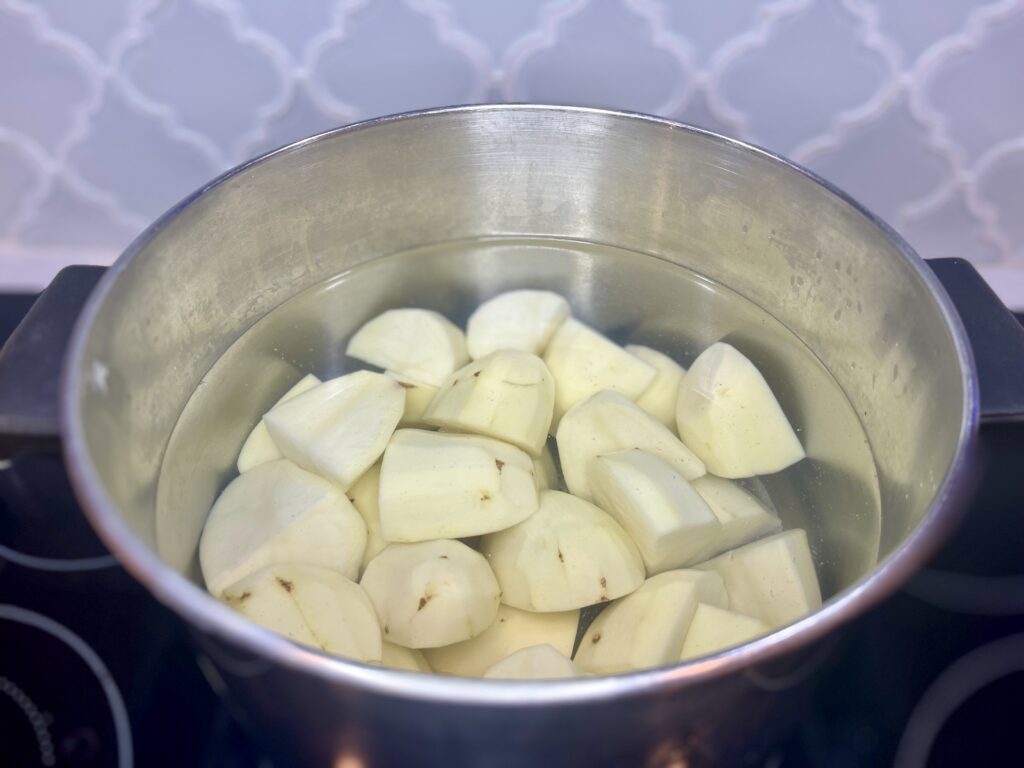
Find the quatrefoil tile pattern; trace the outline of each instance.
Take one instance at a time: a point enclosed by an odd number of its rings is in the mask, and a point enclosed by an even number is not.
[[[599,105],[657,113],[753,141],[801,162],[848,191],[892,224],[927,257],[966,256],[976,261],[1010,303],[1024,307],[1024,106],[1019,82],[1024,74],[1024,0],[732,0],[724,4],[674,0],[224,0],[0,0],[0,286],[39,286],[66,262],[109,262],[149,221],[208,178],[252,155],[339,124],[375,115],[443,104],[488,101],[534,101]]]

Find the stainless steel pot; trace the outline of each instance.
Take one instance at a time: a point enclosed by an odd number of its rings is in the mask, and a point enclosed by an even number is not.
[[[935,276],[898,235],[843,194],[781,158],[714,134],[651,117],[581,108],[530,106],[483,106],[436,110],[370,121],[304,140],[232,170],[179,204],[145,232],[105,275],[74,328],[61,389],[61,425],[66,460],[82,505],[106,544],[137,579],[190,624],[209,662],[205,671],[240,704],[250,722],[284,753],[314,765],[409,764],[732,764],[785,721],[785,679],[806,666],[828,634],[895,590],[931,555],[951,531],[969,493],[969,462],[979,421],[979,392],[974,363],[961,321]],[[301,316],[300,331],[316,335],[316,349],[330,349],[375,308],[413,303],[444,308],[523,282],[557,286],[583,316],[605,327],[646,321],[668,336],[679,299],[664,265],[682,265],[727,286],[766,310],[806,344],[840,385],[868,436],[874,472],[803,490],[835,595],[815,614],[745,646],[690,664],[613,677],[515,684],[415,675],[328,658],[253,625],[213,599],[196,582],[194,554],[204,514],[227,477],[242,435],[296,368],[267,349],[231,347],[247,329],[287,299],[354,266],[421,246],[499,235],[561,238],[635,251],[631,257],[507,255],[396,262],[343,289],[332,321]],[[813,387],[794,386],[790,406],[809,431],[810,455],[840,476],[854,446],[846,432],[830,440]],[[236,388],[185,408],[213,365],[230,347],[237,363]],[[705,343],[731,331],[725,318],[708,317],[698,334]],[[879,526],[851,507],[867,503],[880,513]],[[172,435],[188,449],[169,452]]]

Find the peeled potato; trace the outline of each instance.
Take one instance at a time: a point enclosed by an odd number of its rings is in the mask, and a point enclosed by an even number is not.
[[[543,361],[532,353],[516,351],[498,351],[470,363],[452,374],[441,387],[423,415],[425,423],[453,431],[481,434],[511,443],[535,456],[539,455],[546,441],[551,422],[554,400],[554,381]]]
[[[365,662],[379,662],[382,656],[382,640],[377,618],[369,598],[361,587],[335,571],[315,566],[292,563],[283,563],[269,566],[251,574],[227,588],[223,595],[224,601],[248,618],[297,642],[341,656]]]
[[[681,441],[664,426],[623,395],[612,391],[602,391],[573,407],[565,416],[559,426],[556,438],[563,476],[569,492],[586,500],[593,500],[588,474],[588,463],[596,456],[633,448],[637,448],[657,456],[667,462],[687,481],[705,474],[704,464]]]
[[[698,603],[697,583],[689,576],[677,577],[673,570],[649,578],[639,589],[611,605],[594,620],[583,637],[575,658],[578,667],[593,674],[613,674],[675,663],[679,660],[685,637]]]
[[[543,358],[556,383],[553,427],[557,427],[559,420],[575,404],[602,390],[613,390],[635,400],[654,381],[656,369],[589,327],[573,318],[567,318],[551,338]]]
[[[729,344],[719,342],[708,347],[693,363],[680,384],[676,415],[678,432],[682,439],[701,459],[711,473],[724,478],[743,478],[777,472],[803,459],[806,453],[764,377],[745,356]]]
[[[686,370],[670,357],[659,351],[640,345],[626,345],[625,350],[639,359],[652,365],[656,370],[655,378],[636,400],[638,406],[671,429],[675,429],[676,421],[675,415],[680,382]]]
[[[346,355],[438,388],[452,372],[464,365],[469,360],[464,333],[440,313],[424,309],[404,308],[386,311],[366,323],[351,337],[346,350]]]
[[[200,542],[199,559],[207,589],[214,595],[220,595],[225,588],[257,570],[276,563],[303,563],[330,568],[351,579],[356,579],[367,541],[367,531],[363,520],[344,494],[328,481],[301,469],[289,461],[281,459],[259,465],[234,479],[216,501],[207,520]]]
[[[761,620],[726,610],[702,602],[698,604],[686,635],[681,654],[681,660],[696,658],[747,642],[770,631],[770,627]]]
[[[629,536],[611,516],[589,503],[562,492],[546,490],[540,494],[540,507],[534,514],[518,525],[483,537],[480,550],[487,557],[502,588],[502,602],[521,609],[535,611],[565,611],[611,600],[635,590],[644,580],[644,569],[640,555]]]
[[[387,376],[366,371],[357,371],[325,382],[275,407],[264,416],[264,421],[276,445],[286,457],[303,468],[321,475],[346,490],[372,465],[379,459],[404,411],[404,391],[400,384]]]
[[[555,330],[570,314],[569,304],[563,297],[548,291],[523,289],[505,292],[481,304],[470,317],[467,324],[467,344],[470,357],[475,360],[500,350],[518,350],[538,355],[542,354]]]
[[[530,680],[576,677],[578,673],[572,661],[558,650],[547,644],[529,646],[515,652],[487,669],[483,676],[490,679],[507,679]]]
[[[424,650],[424,654],[435,672],[468,677],[480,677],[489,668],[514,652],[530,646],[545,643],[553,647],[566,657],[571,655],[579,621],[579,610],[548,613],[540,613],[525,611],[502,604],[498,610],[497,617],[490,627],[472,639],[451,645]]]
[[[237,468],[240,474],[260,464],[282,458],[283,455],[274,443],[265,425],[261,419],[252,430],[241,448],[237,461]],[[292,387],[275,403],[275,407],[311,389],[321,383],[320,379],[312,374],[308,374],[300,380]]]
[[[729,595],[731,610],[762,620],[772,627],[779,627],[801,618],[821,607],[820,589],[805,531],[801,529],[791,529],[762,539],[725,553],[695,567],[716,572],[722,577]]]
[[[348,491],[347,496],[365,523],[367,534],[366,544],[360,565],[360,571],[387,546],[388,542],[381,534],[380,527],[379,505],[378,501],[381,467],[379,462],[365,472]]]
[[[533,458],[534,468],[534,475],[538,491],[552,489],[559,490],[559,478],[558,471],[553,456],[549,447],[546,444],[541,451],[540,456]]]
[[[379,497],[381,532],[386,541],[413,542],[433,539],[470,537],[512,526],[534,513],[538,504],[532,461],[526,453],[515,447],[491,438],[416,430],[398,430],[388,446],[382,465]]]
[[[381,664],[386,667],[417,672],[432,672],[431,668],[421,651],[404,647],[390,642],[383,642],[382,647],[382,655]]]
[[[458,541],[439,540],[412,544],[391,544],[367,566],[360,582],[370,597],[379,618],[385,640],[409,648],[430,648],[468,640],[486,630],[495,620],[500,599],[500,591],[495,577],[483,556]]]
[[[385,374],[396,380],[405,389],[405,400],[404,411],[399,423],[398,427],[422,427],[427,426],[423,418],[424,413],[437,393],[438,387],[420,382],[393,371],[385,371]]]
[[[781,522],[774,512],[765,507],[759,500],[735,483],[712,475],[705,475],[692,481],[692,487],[703,497],[721,525],[721,531],[715,550],[708,553],[709,556],[738,547],[781,529]]]
[[[615,517],[636,543],[649,575],[684,566],[706,559],[717,550],[722,530],[722,526],[704,499],[674,468],[658,456],[634,448],[596,457],[589,463],[589,485],[596,503]]]

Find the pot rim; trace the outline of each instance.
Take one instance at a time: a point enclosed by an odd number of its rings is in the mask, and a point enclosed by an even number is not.
[[[978,428],[979,394],[973,355],[960,319],[941,284],[917,253],[889,225],[826,180],[790,160],[755,145],[671,120],[634,112],[573,106],[533,104],[476,104],[414,111],[370,119],[326,131],[270,151],[232,168],[178,202],[139,235],[108,270],[88,300],[74,328],[65,359],[60,390],[60,418],[64,458],[72,485],[93,528],[126,570],[154,596],[197,629],[289,669],[378,694],[411,700],[469,706],[528,706],[563,704],[589,705],[613,699],[668,692],[742,672],[810,644],[892,594],[935,553],[954,528],[970,493],[968,485]],[[112,287],[134,257],[182,212],[209,191],[277,155],[289,153],[311,143],[393,122],[484,111],[550,111],[599,115],[614,119],[633,120],[698,134],[774,161],[818,184],[879,228],[929,289],[952,337],[960,366],[963,401],[957,447],[947,471],[926,513],[910,534],[874,568],[816,612],[745,645],[688,663],[610,676],[537,682],[484,680],[407,672],[347,660],[300,646],[238,614],[169,567],[131,531],[104,488],[86,444],[79,393],[80,372],[93,323]]]

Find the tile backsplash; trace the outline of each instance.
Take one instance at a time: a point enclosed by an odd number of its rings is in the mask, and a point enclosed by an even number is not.
[[[810,167],[857,197],[907,237],[923,256],[969,256],[1011,304],[1024,305],[1024,0],[732,0],[720,3],[673,0],[68,0],[0,0],[0,286],[39,286],[67,262],[109,262],[151,219],[213,175],[255,154],[329,127],[376,115],[436,105],[489,101],[559,102],[613,107],[665,115],[764,145]]]

